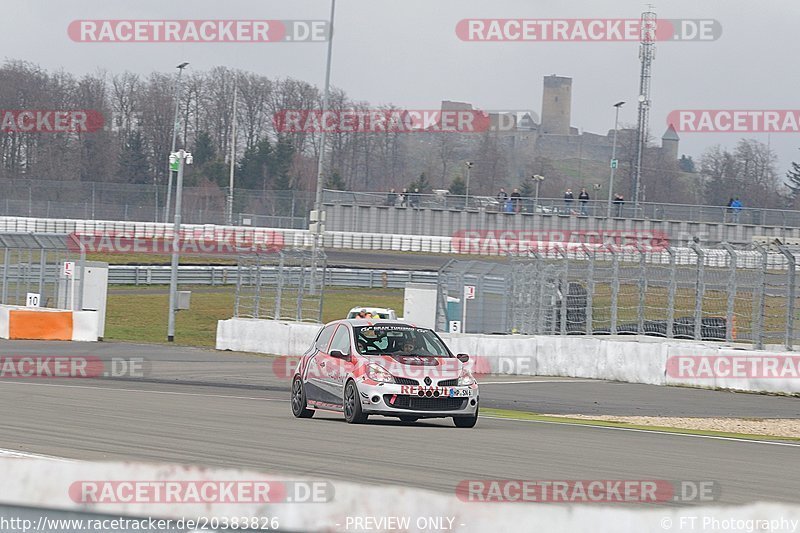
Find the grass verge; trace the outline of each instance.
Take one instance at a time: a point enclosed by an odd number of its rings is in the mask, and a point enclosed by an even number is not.
[[[135,286],[115,286],[109,291],[106,321],[105,339],[115,341],[165,343],[167,331],[168,286],[139,287],[140,293]],[[177,312],[175,334],[176,344],[193,346],[214,347],[217,321],[232,318],[235,296],[235,288],[231,286],[214,287],[204,286],[181,286],[180,290],[191,290],[191,309]],[[357,306],[390,307],[402,315],[403,303],[403,289],[366,289],[337,287],[325,290],[322,314],[323,323],[345,317],[350,309]],[[272,302],[262,301],[263,309],[269,309]]]

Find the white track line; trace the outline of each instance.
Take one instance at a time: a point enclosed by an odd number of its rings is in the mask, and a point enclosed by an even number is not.
[[[604,380],[586,379],[554,379],[552,380],[530,380],[508,381],[500,381],[490,382],[478,381],[479,386],[485,385],[502,384],[516,384],[539,383],[575,383],[594,382],[599,383],[604,382]]]
[[[0,449],[0,459],[5,458],[17,458],[38,459],[42,459],[61,462],[79,462],[75,460],[66,458],[20,451],[8,449]]]
[[[652,433],[661,435],[700,438],[757,444],[776,445],[781,446],[800,447],[800,443],[782,442],[755,440],[743,438],[717,436],[711,435],[701,435],[667,431],[631,428],[614,427],[565,422],[524,419],[480,415],[480,418],[534,423],[560,425],[576,427],[585,427],[593,429],[599,429],[623,431],[646,433]]]

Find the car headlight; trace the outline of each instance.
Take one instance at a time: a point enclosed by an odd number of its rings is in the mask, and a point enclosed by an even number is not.
[[[379,365],[374,363],[372,363],[367,366],[367,370],[366,374],[368,378],[373,380],[377,382],[389,383],[393,383],[395,382],[394,378],[386,369]]]
[[[458,379],[458,386],[468,386],[475,385],[476,381],[473,375],[469,371],[465,370],[461,373]]]

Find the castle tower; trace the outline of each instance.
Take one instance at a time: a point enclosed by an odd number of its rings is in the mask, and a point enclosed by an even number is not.
[[[570,131],[571,105],[571,97],[572,79],[567,77],[562,77],[554,75],[544,77],[541,120],[541,133],[546,134],[569,135]]]
[[[664,159],[668,161],[678,161],[679,145],[679,136],[671,123],[662,137],[662,146],[661,148]]]

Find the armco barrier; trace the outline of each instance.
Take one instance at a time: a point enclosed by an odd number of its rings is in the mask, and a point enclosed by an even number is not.
[[[98,341],[98,317],[96,311],[72,311],[55,309],[0,305],[0,338],[15,340],[51,340],[74,341]]]
[[[748,351],[729,348],[724,345],[690,341],[668,340],[642,336],[596,337],[451,334],[441,333],[442,337],[454,353],[466,353],[479,359],[492,373],[516,375],[542,375],[597,379],[657,385],[676,385],[705,388],[720,388],[745,391],[800,394],[800,375],[791,373],[793,368],[800,370],[800,356],[789,352]],[[296,356],[304,353],[310,346],[319,330],[319,325],[255,319],[232,319],[218,321],[216,345],[217,349]],[[688,356],[702,357],[706,371],[716,358],[724,358],[727,365],[721,369],[730,371],[734,358],[745,372],[750,368],[762,368],[763,362],[768,361],[786,371],[783,377],[756,375],[749,377],[709,377],[701,372],[695,375],[670,375],[667,370],[678,358]]]
[[[106,234],[130,237],[160,239],[171,238],[174,225],[164,223],[35,218],[21,217],[0,217],[0,232],[73,233],[96,235]],[[417,235],[392,235],[389,241],[385,233],[339,232],[329,231],[323,235],[324,248],[442,253],[447,254],[459,254],[458,246],[454,245],[452,237]],[[213,240],[218,234],[247,235],[273,235],[280,238],[285,247],[310,247],[313,243],[313,235],[307,230],[301,230],[237,226],[220,226],[208,224],[182,224],[182,230],[192,234],[195,238]],[[737,268],[757,268],[761,263],[761,254],[754,250],[738,252]],[[697,258],[691,247],[672,247],[677,265],[695,264]],[[666,265],[670,263],[670,255],[662,250],[645,253],[645,262]],[[725,251],[717,253],[707,253],[706,267],[726,267]],[[787,270],[786,259],[779,253],[769,252],[769,269]],[[501,245],[495,249],[483,250],[468,250],[461,255],[471,254],[505,256],[506,252]],[[546,258],[561,258],[561,252],[549,247],[541,253]],[[637,260],[634,253],[620,253],[620,260]],[[582,258],[583,252],[571,251],[566,254],[572,258]]]
[[[269,530],[319,532],[357,530],[418,532],[437,531],[489,531],[502,533],[524,531],[557,531],[565,533],[633,533],[688,530],[722,531],[716,527],[700,527],[708,519],[738,527],[726,531],[772,531],[779,533],[795,531],[793,525],[800,521],[800,505],[757,503],[739,507],[659,506],[653,509],[614,507],[597,504],[567,505],[467,502],[452,494],[404,487],[366,485],[343,481],[328,482],[334,497],[325,503],[285,503],[279,493],[282,482],[299,482],[306,486],[326,482],[320,479],[304,479],[244,470],[203,468],[186,466],[108,462],[60,461],[32,458],[0,458],[4,489],[0,494],[0,506],[23,513],[37,511],[32,516],[59,516],[58,512],[70,512],[70,519],[94,520],[111,517],[134,519],[172,520],[173,529],[177,520],[201,517],[265,517],[276,519]],[[84,503],[69,488],[88,480],[97,485],[120,480],[150,483],[193,485],[223,483],[269,483],[271,500],[267,502],[234,501],[171,504],[138,502],[132,493],[116,489],[101,503]],[[395,519],[390,525],[356,528],[352,522],[354,517],[378,520],[388,517],[408,518],[408,524],[401,527]],[[440,518],[442,526],[434,527],[429,518]],[[775,528],[753,525],[775,522]],[[697,520],[696,529],[688,526]],[[113,496],[124,493],[125,498]]]

